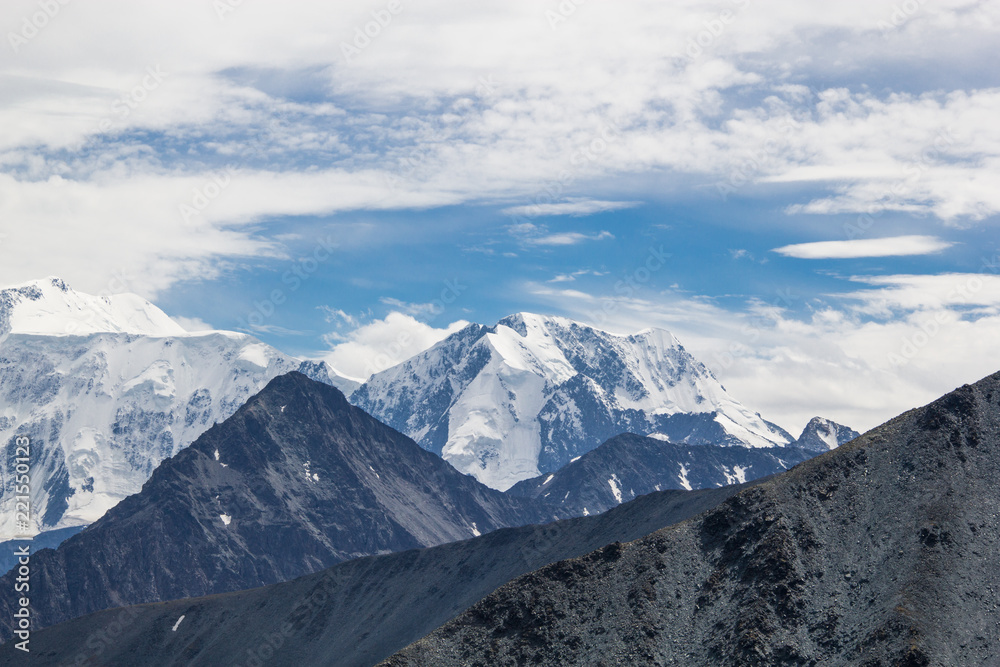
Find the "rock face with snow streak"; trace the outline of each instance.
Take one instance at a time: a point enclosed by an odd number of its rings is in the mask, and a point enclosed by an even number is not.
[[[656,433],[676,443],[770,447],[788,445],[793,437],[733,399],[709,370],[686,351],[669,332],[649,329],[630,336],[611,334],[567,319],[522,313],[505,318],[493,327],[472,324],[410,360],[371,377],[351,398],[354,403],[408,435],[458,468],[494,488],[506,489],[517,482],[559,468],[608,439],[623,432]]]
[[[304,364],[244,334],[216,331],[189,333],[149,302],[130,294],[99,297],[76,292],[58,278],[47,278],[0,291],[0,440],[9,460],[14,456],[16,435],[31,437],[31,501],[33,520],[27,533],[92,523],[127,495],[137,492],[158,464],[195,440],[206,429],[230,416],[273,377],[300,368]],[[0,473],[0,540],[26,532],[15,525],[13,476],[7,466]],[[306,374],[322,380],[323,368],[307,363]],[[327,383],[338,384],[327,368]]]
[[[860,433],[848,427],[821,417],[814,417],[809,422],[796,442],[795,446],[814,452],[825,452],[836,448],[860,436]]]

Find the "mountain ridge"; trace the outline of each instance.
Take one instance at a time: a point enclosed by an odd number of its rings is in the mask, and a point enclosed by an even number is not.
[[[506,493],[548,501],[584,515],[602,512],[642,495],[663,490],[703,489],[743,483],[782,472],[816,454],[796,447],[751,448],[735,446],[693,445],[678,445],[653,438],[621,433],[555,472],[519,482]]]
[[[611,542],[631,539],[712,508],[744,487],[738,486],[700,491],[667,491],[644,496],[597,516],[566,519],[549,524],[500,529],[476,538],[425,549],[355,559],[295,580],[258,589],[99,612],[35,632],[31,641],[37,666],[73,664],[79,660],[99,658],[107,663],[176,664],[211,667],[272,652],[267,664],[326,666],[334,656],[339,667],[359,667],[372,665],[423,636],[510,579],[564,557],[580,555]],[[123,618],[128,620],[113,641],[103,641],[101,630]],[[0,646],[0,658],[11,653],[11,644]],[[175,632],[169,630],[183,615],[184,621]]]

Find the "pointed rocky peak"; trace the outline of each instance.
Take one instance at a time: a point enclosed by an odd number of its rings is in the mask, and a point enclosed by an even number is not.
[[[841,445],[861,435],[857,431],[828,419],[817,416],[811,419],[796,442],[796,446],[810,451],[823,452],[835,449]]]

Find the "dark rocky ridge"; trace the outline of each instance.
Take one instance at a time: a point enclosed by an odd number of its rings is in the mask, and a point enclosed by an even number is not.
[[[782,472],[816,454],[795,447],[753,448],[734,446],[695,445],[679,445],[633,434],[622,434],[604,443],[556,472],[520,482],[508,490],[508,494],[533,498],[562,506],[576,515],[601,512],[642,495],[656,491],[687,488],[685,482],[695,489],[720,487],[742,481],[749,481]]]
[[[735,486],[694,492],[668,491],[647,495],[597,516],[566,520],[542,526],[501,529],[478,538],[426,549],[353,560],[302,578],[258,589],[98,612],[32,634],[32,665],[41,666],[75,664],[78,659],[106,665],[178,665],[211,667],[248,664],[253,656],[263,657],[266,665],[323,666],[335,664],[341,667],[372,665],[433,630],[512,578],[561,559],[582,555],[608,543],[630,540],[708,510],[745,487]],[[0,647],[0,662],[16,654],[11,643]],[[185,619],[171,632],[181,615]]]
[[[1000,378],[998,374],[955,391],[925,407],[904,414],[852,442],[733,497],[702,516],[626,544],[613,544],[581,558],[559,562],[510,582],[443,627],[386,661],[386,665],[672,665],[937,665],[1000,664],[1000,512]]]
[[[43,550],[31,556],[33,629],[109,607],[239,590],[291,579],[351,558],[450,542],[503,527],[552,520],[560,512],[485,487],[349,403],[340,391],[294,372],[274,379],[224,423],[212,427],[190,446],[161,464],[139,493],[125,499],[92,525],[54,550]],[[14,596],[0,596],[0,637],[10,638]],[[0,589],[14,590],[10,572],[0,580]]]

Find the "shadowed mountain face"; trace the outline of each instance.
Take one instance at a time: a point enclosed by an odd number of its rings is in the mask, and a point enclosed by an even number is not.
[[[556,472],[520,482],[508,490],[508,494],[534,498],[563,507],[577,515],[598,513],[647,493],[670,489],[691,489],[712,488],[749,481],[781,472],[815,455],[796,447],[751,448],[735,446],[677,445],[658,439],[629,434],[624,434],[609,440]]]
[[[905,414],[843,446],[740,493],[700,517],[626,544],[613,544],[581,558],[559,562],[510,582],[440,629],[388,660],[387,665],[752,665],[935,665],[1000,664],[1000,373]]]
[[[161,464],[139,493],[124,500],[93,525],[54,550],[41,551],[31,557],[33,624],[35,629],[108,607],[238,590],[288,580],[352,558],[461,540],[502,527],[552,520],[559,513],[526,499],[510,497],[479,484],[394,430],[348,404],[340,391],[293,372],[275,379],[220,426],[214,426],[184,450]],[[0,598],[0,635],[10,638],[13,595]],[[0,583],[13,591],[13,576],[9,572]]]
[[[546,525],[504,529],[474,539],[421,550],[357,559],[299,579],[254,590],[104,611],[58,625],[32,634],[32,664],[39,667],[70,664],[147,665],[217,666],[253,664],[254,657],[269,665],[354,667],[372,665],[430,632],[512,578],[561,559],[578,556],[614,541],[632,540],[716,506],[745,485],[700,491],[668,491],[647,495],[597,516],[566,520]],[[0,648],[0,662],[15,654],[11,643]]]

